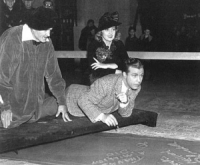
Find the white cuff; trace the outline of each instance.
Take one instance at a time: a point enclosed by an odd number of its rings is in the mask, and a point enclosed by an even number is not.
[[[101,121],[102,121],[103,115],[105,114],[101,113],[94,121],[94,122]]]
[[[128,103],[129,105],[129,100],[128,102],[124,104],[125,103],[120,103],[120,107],[123,108],[127,107]]]

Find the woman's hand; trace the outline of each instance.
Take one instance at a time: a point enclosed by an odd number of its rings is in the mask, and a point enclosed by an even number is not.
[[[92,64],[91,65],[92,69],[96,70],[97,69],[102,68],[103,69],[107,69],[107,64],[100,63],[96,58],[93,58],[96,62]]]
[[[114,63],[108,64],[101,63],[95,58],[93,58],[96,62],[92,64],[91,65],[92,69],[96,70],[97,69],[101,68],[102,69],[106,69],[110,68],[111,69],[115,69],[119,67]]]

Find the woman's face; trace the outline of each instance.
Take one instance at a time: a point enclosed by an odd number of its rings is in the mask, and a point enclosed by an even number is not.
[[[103,30],[102,31],[102,38],[104,41],[111,42],[115,37],[116,31],[116,27],[110,27],[110,28]]]

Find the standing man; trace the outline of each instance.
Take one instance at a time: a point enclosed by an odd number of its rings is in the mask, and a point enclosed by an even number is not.
[[[54,10],[54,1],[52,0],[45,0],[43,1],[43,5],[45,8],[49,8]]]
[[[11,28],[4,32],[0,39],[0,95],[2,96],[1,115],[0,127],[9,128],[18,126],[26,122],[34,122],[43,117],[53,115],[57,116],[61,114],[64,121],[70,120],[66,111],[65,88],[65,82],[61,74],[58,63],[50,37],[50,32],[55,24],[56,13],[50,9],[42,7],[38,7],[33,14],[30,20],[27,24],[22,25]],[[45,95],[44,77],[45,77],[52,93],[56,97],[50,97]]]
[[[94,21],[93,19],[89,19],[87,22],[87,25],[81,30],[81,34],[79,39],[78,46],[80,50],[85,51],[87,50],[88,42],[91,36],[91,31],[94,29],[96,32],[97,27],[95,26]],[[89,66],[88,59],[81,59],[80,62],[80,68],[82,72],[83,73],[89,69]]]
[[[129,117],[132,113],[135,103],[136,97],[140,91],[144,73],[144,69],[142,64],[139,59],[128,59],[125,64],[125,67],[122,74],[111,74],[98,79],[89,87],[88,86],[78,85],[74,84],[68,87],[67,94],[67,106],[69,113],[75,116],[87,116],[91,122],[95,123],[96,122],[101,121],[109,126],[117,126],[118,122],[112,114],[114,111],[118,111],[119,114],[123,117]]]
[[[94,26],[94,21],[93,19],[89,19],[87,22],[87,25],[81,30],[81,34],[79,39],[79,43],[78,45],[80,50],[87,50],[87,42],[88,38],[90,35],[92,29],[96,29],[95,30],[97,29],[95,25]]]
[[[24,2],[24,7],[22,8],[21,13],[22,24],[24,24],[28,22],[29,20],[30,18],[31,20],[31,16],[35,9],[33,7],[34,0],[22,0],[23,4]]]
[[[1,7],[0,16],[0,24],[1,28],[0,35],[6,30],[11,27],[16,26],[20,24],[20,15],[19,8],[17,8],[16,4],[15,6],[16,0],[3,0],[4,4],[5,3],[5,7],[4,5]]]

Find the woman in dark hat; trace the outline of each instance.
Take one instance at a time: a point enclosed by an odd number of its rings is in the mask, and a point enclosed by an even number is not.
[[[96,79],[104,76],[110,74],[117,74],[121,73],[122,68],[124,64],[124,62],[128,57],[125,47],[122,41],[120,40],[115,40],[116,33],[117,31],[117,27],[121,24],[118,20],[118,14],[117,12],[113,13],[109,13],[107,12],[100,18],[98,27],[97,29],[96,40],[89,45],[88,48],[88,57],[91,71],[90,78],[90,83],[93,83]]]

